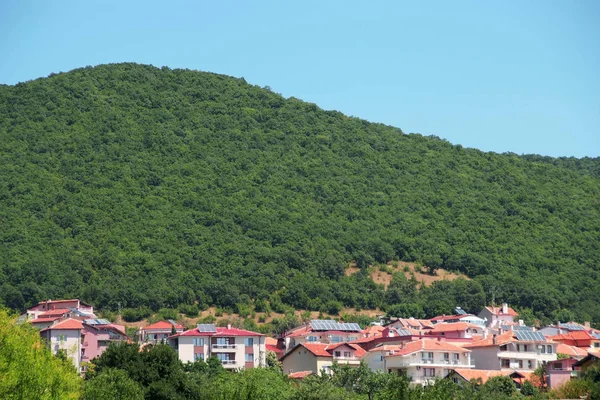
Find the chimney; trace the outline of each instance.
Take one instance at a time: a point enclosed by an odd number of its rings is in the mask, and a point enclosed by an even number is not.
[[[483,329],[483,339],[487,339],[488,335],[488,331],[487,327]]]
[[[227,324],[227,328],[228,330],[231,329],[231,324]]]
[[[502,313],[504,314],[508,314],[508,305],[507,303],[503,303],[502,306]]]
[[[518,320],[519,326],[524,326],[525,324],[524,325],[524,320],[522,319],[520,319]]]
[[[498,335],[494,334],[493,333],[492,344],[496,345],[497,343],[497,336]]]
[[[561,324],[560,321],[557,321],[557,325],[556,325],[558,329],[558,334],[562,334],[561,328]]]
[[[590,323],[589,321],[585,321],[584,323],[584,327],[588,330],[592,327],[590,327]]]

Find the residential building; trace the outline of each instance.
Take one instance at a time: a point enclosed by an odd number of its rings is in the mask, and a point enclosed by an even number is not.
[[[230,369],[252,368],[264,366],[266,362],[266,354],[265,335],[259,333],[230,327],[216,327],[211,324],[200,324],[195,328],[170,336],[167,342],[178,352],[179,358],[182,362],[193,362],[197,360],[205,360],[212,356],[217,357],[225,368]]]
[[[37,319],[40,315],[50,311],[61,311],[68,310],[84,318],[95,318],[94,311],[92,306],[77,299],[71,299],[69,300],[47,300],[27,309],[27,315],[28,319]],[[75,318],[77,316],[73,315],[71,317]]]
[[[468,383],[474,380],[484,384],[491,378],[499,376],[508,376],[512,373],[511,371],[493,370],[470,369],[468,368],[457,368],[450,370],[450,372],[445,378],[450,379],[454,382],[461,385]]]
[[[464,348],[471,350],[474,363],[478,369],[499,370],[516,370],[524,372],[535,370],[538,366],[557,359],[556,349],[557,343],[547,339],[541,334],[528,329],[522,330],[508,331],[500,335],[495,335],[471,344],[465,344]]]
[[[128,340],[123,327],[112,324],[106,320],[102,320],[92,319],[83,321],[71,318],[69,318],[52,325],[41,330],[40,334],[50,348],[53,354],[63,351],[72,361],[78,371],[84,372],[85,368],[84,363],[93,359],[101,355],[111,342]]]
[[[284,337],[284,343],[285,351],[289,351],[299,344],[304,343],[318,343],[333,344],[345,342],[350,342],[358,339],[364,337],[363,331],[357,323],[340,323],[333,320],[313,320],[308,324],[295,328],[286,333]]]
[[[330,373],[334,362],[351,366],[356,366],[360,365],[360,360],[366,353],[361,347],[355,344],[347,343],[326,344],[324,343],[305,343],[298,344],[283,356],[279,359],[283,364],[283,369],[284,373],[289,374],[302,371],[303,372],[310,371],[315,374]]]
[[[555,335],[548,337],[552,340],[566,345],[575,346],[583,349],[587,349],[600,348],[600,339],[595,335],[583,330],[578,331],[572,331],[565,333]]]
[[[501,307],[487,306],[479,313],[478,317],[486,321],[486,326],[495,329],[499,329],[501,325],[512,325],[517,317],[518,317],[518,313],[513,309],[509,307],[507,303],[503,303]]]
[[[546,364],[546,368],[547,384],[550,389],[558,389],[570,380],[576,375],[573,369],[573,366],[578,360],[574,358],[568,358],[559,360],[551,361]]]
[[[154,344],[163,342],[166,343],[168,337],[177,333],[182,333],[186,328],[172,319],[167,321],[159,321],[145,327],[140,327],[136,334],[140,343],[152,343]]]
[[[465,339],[472,340],[474,336],[483,336],[483,327],[465,322],[456,322],[452,323],[438,323],[434,325],[434,327],[426,332],[425,336],[437,336],[452,339]]]
[[[425,384],[431,382],[437,378],[443,378],[448,375],[451,369],[458,368],[470,369],[475,367],[471,364],[470,350],[448,343],[442,340],[428,339],[422,339],[400,345],[385,345],[371,349],[364,357],[365,362],[373,371],[385,371],[409,377],[414,384]]]

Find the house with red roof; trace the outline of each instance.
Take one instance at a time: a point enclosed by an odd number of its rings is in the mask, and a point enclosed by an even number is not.
[[[284,343],[285,351],[289,351],[301,343],[318,343],[333,344],[345,342],[350,342],[356,340],[365,336],[359,325],[355,323],[342,323],[332,320],[312,320],[310,323],[297,327],[287,332],[284,336]]]
[[[310,371],[315,374],[327,373],[331,373],[331,366],[335,362],[341,365],[356,366],[360,365],[360,360],[366,353],[361,347],[355,344],[347,343],[326,344],[324,343],[299,343],[293,349],[282,356],[280,360],[283,364],[283,373],[290,374],[301,371]]]
[[[175,333],[182,333],[185,329],[185,327],[173,320],[164,321],[163,320],[144,327],[140,327],[136,334],[140,343],[150,343],[154,344],[168,341],[167,338]]]
[[[38,318],[42,315],[46,315],[49,319],[50,312],[56,313],[60,312],[63,314],[67,312],[67,310],[73,314],[69,316],[75,318],[79,317],[84,318],[95,318],[94,311],[92,306],[78,299],[71,299],[69,300],[48,300],[40,303],[27,309],[26,315],[29,320],[33,319],[34,320]]]
[[[548,339],[540,333],[529,328],[523,328],[523,330],[508,331],[499,335],[494,334],[474,343],[466,344],[463,347],[472,351],[472,358],[478,369],[499,370],[517,370],[521,372],[529,372],[533,371],[540,365],[557,359],[557,343]]]
[[[212,324],[200,324],[195,328],[168,337],[168,342],[178,353],[179,359],[183,362],[193,362],[197,360],[205,360],[213,356],[220,360],[224,368],[231,369],[252,368],[264,366],[266,362],[266,347],[265,334],[234,328],[229,325],[225,327],[216,327]]]
[[[595,336],[584,330],[579,330],[577,331],[572,331],[555,335],[548,337],[552,340],[566,345],[578,347],[582,349],[591,349],[600,347],[600,339]]]
[[[411,378],[411,382],[415,384],[425,384],[439,378],[447,376],[452,368],[460,368],[467,369],[474,368],[470,356],[471,351],[445,341],[436,339],[419,339],[405,344],[397,345],[384,345],[371,349],[363,358],[369,367],[375,371],[382,371],[404,375]]]
[[[128,339],[123,327],[112,324],[106,320],[91,319],[82,321],[74,318],[69,318],[61,321],[58,320],[53,324],[41,330],[40,334],[50,348],[53,354],[63,351],[72,361],[77,370],[81,372],[85,371],[84,363],[90,361],[103,353],[111,342],[120,341],[127,341]]]
[[[442,337],[452,339],[467,339],[471,341],[475,335],[483,335],[483,328],[480,326],[466,322],[457,322],[449,323],[441,322],[434,325],[434,327],[426,332],[425,335],[430,336]]]
[[[507,303],[503,303],[501,307],[490,306],[486,306],[478,315],[478,317],[487,321],[486,324],[487,327],[495,329],[499,329],[503,325],[509,325],[513,324],[516,318],[518,317],[518,313],[513,309],[509,307]]]

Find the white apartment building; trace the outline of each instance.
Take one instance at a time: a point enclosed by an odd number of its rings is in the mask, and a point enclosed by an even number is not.
[[[196,328],[170,336],[167,341],[178,352],[179,358],[182,362],[193,362],[199,360],[205,360],[212,356],[217,357],[225,368],[231,369],[252,368],[266,366],[266,354],[265,335],[250,331],[229,327],[216,327],[212,324],[199,324]]]
[[[449,374],[452,369],[459,368],[474,368],[470,356],[471,351],[441,340],[429,339],[422,339],[401,345],[383,345],[372,349],[363,357],[369,368],[375,371],[385,371],[409,377],[414,384],[426,384],[432,382],[437,378],[443,378]]]

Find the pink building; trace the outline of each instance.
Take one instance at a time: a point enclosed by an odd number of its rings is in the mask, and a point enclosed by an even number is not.
[[[71,318],[60,321],[57,320],[54,324],[41,330],[40,334],[50,348],[53,354],[63,351],[72,361],[77,370],[81,372],[85,372],[85,363],[102,354],[111,342],[128,340],[123,327],[109,323],[109,321],[100,319],[90,319],[83,321]]]
[[[548,386],[551,389],[558,389],[570,380],[575,376],[573,369],[573,364],[575,364],[578,360],[571,358],[548,362],[546,365],[546,369]]]
[[[43,314],[48,315],[47,312],[52,311],[60,311],[63,313],[67,311],[74,313],[74,316],[78,315],[83,318],[95,318],[92,306],[77,299],[73,299],[69,300],[47,300],[27,309],[27,315],[28,319],[36,319]]]

